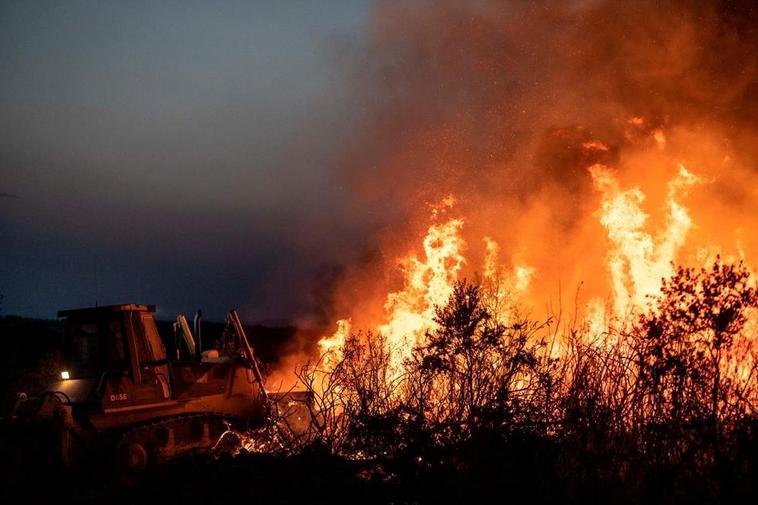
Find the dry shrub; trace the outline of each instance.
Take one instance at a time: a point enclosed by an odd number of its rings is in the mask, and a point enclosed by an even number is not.
[[[493,316],[481,286],[459,281],[446,305],[436,309],[435,329],[427,333],[424,344],[415,349],[402,374],[390,373],[391,350],[383,336],[370,333],[352,335],[343,347],[341,360],[329,371],[315,363],[301,368],[300,378],[314,397],[312,442],[351,458],[374,460],[411,456],[421,461],[426,451],[461,447],[485,433],[506,443],[526,436],[549,442],[560,448],[555,464],[568,483],[578,477],[590,482],[624,482],[638,487],[662,474],[714,490],[711,482],[742,458],[743,469],[745,439],[754,441],[756,400],[754,330],[750,323],[758,306],[758,294],[744,264],[724,264],[718,259],[710,269],[679,268],[671,279],[664,280],[660,295],[630,323],[610,328],[601,335],[589,335],[587,325],[560,330],[559,321],[536,322],[524,319],[506,325]],[[551,355],[555,339],[563,341],[562,350],[557,357]]]

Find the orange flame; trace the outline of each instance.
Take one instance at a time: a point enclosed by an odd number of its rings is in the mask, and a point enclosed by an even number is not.
[[[643,208],[649,195],[637,185],[625,186],[621,181],[621,170],[607,164],[595,163],[586,168],[600,200],[591,218],[605,230],[605,236],[591,236],[590,240],[604,244],[607,249],[602,260],[604,275],[589,279],[595,288],[581,311],[582,323],[593,338],[603,335],[608,338],[608,328],[645,309],[651,297],[660,292],[661,280],[673,274],[673,264],[681,260],[685,252],[691,255],[696,251],[700,264],[711,262],[717,253],[728,259],[719,246],[685,246],[696,228],[692,211],[685,204],[689,191],[704,180],[679,163],[674,177],[662,184],[656,179],[654,188],[663,189],[661,210],[652,215]],[[481,243],[481,269],[473,269],[464,254],[468,246],[463,237],[464,218],[449,218],[448,214],[456,205],[456,200],[450,195],[431,208],[432,222],[422,238],[422,253],[410,251],[399,261],[402,277],[402,285],[382,298],[382,314],[364,327],[383,335],[389,347],[392,375],[402,374],[403,364],[417,346],[424,345],[426,333],[435,329],[435,308],[446,303],[457,280],[465,274],[474,273],[492,299],[488,301],[493,314],[506,325],[513,316],[517,306],[530,297],[535,277],[545,277],[524,258],[530,247],[543,246],[532,237],[514,237],[519,241],[509,245],[509,258],[501,262],[502,248],[492,236],[483,236]],[[633,117],[627,122],[637,144],[642,146],[642,159],[659,164],[665,157],[662,151],[671,149],[668,136],[662,128],[653,129],[644,117]],[[334,335],[324,338],[318,343],[328,370],[342,358],[341,348],[351,329],[351,319],[341,319]],[[613,150],[604,143],[596,140],[584,140],[580,146],[587,152],[605,155]],[[739,260],[746,257],[741,233],[736,234]],[[609,291],[608,303],[598,296],[597,287],[605,285]],[[350,316],[358,315],[364,306],[359,305]]]
[[[430,226],[423,241],[424,255],[421,259],[412,254],[402,260],[405,282],[403,289],[389,294],[384,305],[387,316],[386,322],[377,327],[377,331],[385,336],[392,353],[392,368],[399,371],[403,361],[409,357],[414,347],[420,344],[425,333],[434,327],[434,308],[445,303],[453,290],[453,286],[465,261],[462,252],[464,245],[460,232],[464,222],[460,219],[452,219],[447,222]]]
[[[413,349],[424,343],[426,333],[435,329],[435,308],[444,305],[452,294],[454,286],[466,261],[463,252],[466,246],[461,234],[464,223],[462,219],[455,218],[429,227],[423,240],[423,257],[412,252],[399,261],[404,275],[404,283],[402,289],[388,294],[384,304],[385,320],[373,329],[385,337],[391,354],[390,372],[396,375],[400,375],[404,363],[411,355]],[[496,293],[499,302],[506,296],[518,296],[526,291],[534,274],[534,268],[522,263],[515,264],[512,273],[501,279],[498,258],[499,245],[492,239],[485,236],[487,252],[484,264],[484,280],[499,287],[502,283],[508,291]],[[333,367],[342,357],[341,348],[350,332],[351,327],[350,318],[337,321],[338,328],[334,334],[319,341],[319,347],[324,357],[323,362],[327,369]],[[439,217],[441,208],[452,208],[454,200],[449,196],[432,209],[432,218]],[[498,305],[498,316],[504,321],[509,320],[510,306]]]
[[[701,180],[680,164],[678,176],[668,183],[667,220],[665,228],[655,237],[644,231],[648,216],[640,207],[646,196],[637,188],[623,190],[611,170],[602,165],[594,165],[589,168],[595,186],[602,195],[601,206],[597,214],[600,222],[607,230],[612,246],[608,256],[608,263],[615,316],[623,317],[633,310],[643,307],[647,298],[659,290],[662,279],[673,274],[672,265],[678,251],[685,242],[687,234],[693,225],[687,209],[678,201],[685,195],[688,188]]]

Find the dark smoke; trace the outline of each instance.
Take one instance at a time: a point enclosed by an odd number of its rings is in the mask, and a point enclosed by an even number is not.
[[[518,165],[529,156],[551,147],[540,139],[549,129],[584,125],[596,136],[619,142],[624,118],[641,115],[670,127],[683,123],[717,123],[734,136],[736,150],[755,162],[755,119],[758,115],[757,80],[758,12],[752,2],[640,2],[446,2],[384,3],[377,9],[373,37],[365,59],[359,84],[370,110],[363,135],[351,148],[344,166],[357,185],[372,196],[384,191],[416,191],[426,183],[446,178],[444,191],[462,186],[479,191],[491,183],[470,172],[488,167],[498,170],[499,191],[523,196],[536,190],[544,176],[560,181],[567,177],[549,163]],[[401,156],[410,151],[414,157],[410,161]]]
[[[758,153],[758,54],[758,10],[750,1],[585,1],[568,2],[438,1],[382,2],[376,7],[369,44],[356,62],[354,80],[364,116],[342,158],[343,173],[354,191],[356,206],[368,206],[385,215],[385,229],[373,241],[382,252],[369,268],[348,268],[335,298],[335,316],[353,313],[356,296],[376,297],[394,282],[386,276],[397,256],[417,245],[420,228],[427,225],[427,204],[451,192],[460,199],[458,207],[472,236],[494,235],[508,255],[530,241],[530,258],[551,290],[561,280],[576,286],[603,265],[577,265],[577,250],[595,249],[600,259],[604,245],[591,243],[586,231],[597,202],[586,166],[597,161],[623,169],[631,154],[656,127],[672,133],[671,151],[684,160],[709,160],[692,168],[714,179],[701,198],[734,215],[735,221],[750,230]],[[732,171],[723,174],[698,139],[707,137],[731,154]],[[638,174],[642,180],[667,180],[669,174],[652,167]],[[590,140],[601,140],[609,150],[590,155],[580,145]],[[644,117],[644,125],[630,132],[629,118]]]

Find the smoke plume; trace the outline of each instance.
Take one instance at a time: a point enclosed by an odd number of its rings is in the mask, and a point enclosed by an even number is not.
[[[332,302],[333,318],[351,316],[356,324],[370,324],[382,314],[385,295],[401,283],[396,259],[419,247],[434,204],[451,194],[457,202],[447,213],[465,220],[466,260],[465,275],[471,277],[481,270],[488,236],[500,245],[500,261],[507,266],[523,263],[536,269],[527,305],[540,310],[562,290],[570,298],[581,284],[581,296],[608,296],[610,288],[607,269],[608,235],[597,217],[601,199],[588,168],[596,163],[609,167],[623,188],[638,188],[647,197],[642,204],[650,218],[644,229],[655,237],[666,233],[663,204],[681,163],[701,180],[685,197],[694,223],[685,247],[676,253],[676,261],[699,264],[717,253],[748,259],[756,250],[755,224],[758,214],[756,174],[758,98],[758,12],[751,2],[647,1],[584,1],[569,2],[431,1],[381,3],[375,8],[368,44],[354,58],[351,77],[362,117],[339,160],[355,213],[377,215],[378,231],[370,237],[365,261],[346,267],[335,287]]]

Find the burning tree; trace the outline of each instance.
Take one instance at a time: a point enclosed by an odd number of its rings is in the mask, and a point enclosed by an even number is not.
[[[408,365],[411,377],[408,382],[409,411],[424,429],[429,431],[434,441],[455,442],[467,438],[473,430],[513,429],[517,425],[525,425],[529,416],[527,412],[534,404],[532,397],[540,386],[539,345],[533,341],[538,325],[525,321],[507,326],[496,319],[483,303],[481,288],[463,281],[455,284],[453,292],[446,305],[436,308],[436,329],[426,334],[426,343],[418,347]]]
[[[669,445],[667,453],[683,457],[681,439],[696,434],[715,458],[720,452],[725,429],[731,429],[747,415],[756,414],[752,402],[755,398],[755,352],[753,348],[754,335],[745,334],[749,315],[758,307],[758,293],[751,283],[750,273],[743,264],[724,264],[717,260],[710,269],[679,268],[671,279],[664,279],[660,295],[653,303],[648,313],[642,315],[632,335],[635,359],[638,371],[638,382],[635,401],[635,422],[645,427],[641,443],[651,445],[651,453],[659,453],[661,447],[655,447],[656,440]]]

